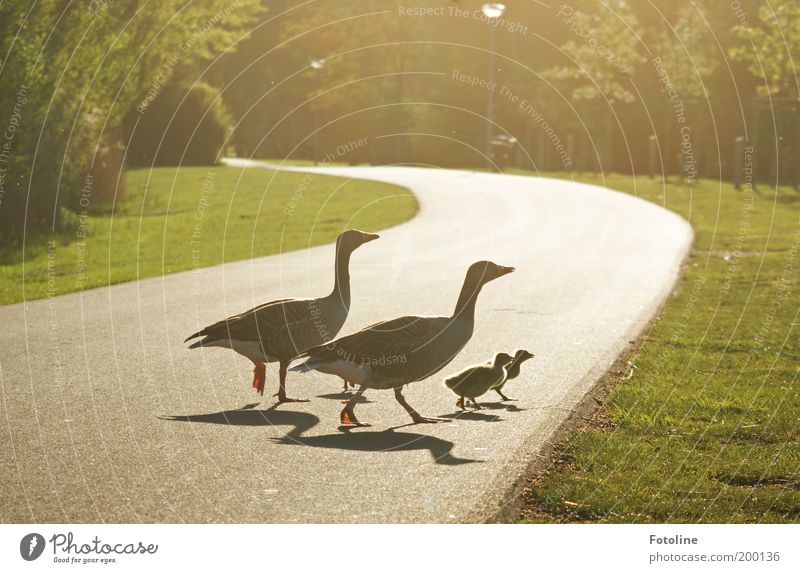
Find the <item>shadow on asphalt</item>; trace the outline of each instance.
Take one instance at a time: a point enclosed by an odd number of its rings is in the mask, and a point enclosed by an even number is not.
[[[379,452],[388,453],[399,451],[428,450],[436,464],[447,465],[458,465],[470,463],[480,463],[481,460],[460,458],[453,456],[451,452],[454,446],[453,442],[430,436],[407,432],[398,432],[391,429],[379,432],[367,431],[351,432],[347,431],[328,435],[303,437],[292,432],[281,438],[272,438],[277,443],[299,446],[369,452]]]
[[[519,412],[527,410],[526,408],[521,408],[513,404],[506,402],[490,402],[486,403],[480,403],[481,411],[471,408],[465,411],[461,410],[437,416],[444,418],[482,421],[491,422],[503,421],[504,419],[494,413],[487,413],[487,411],[491,412],[499,410],[506,412]]]
[[[488,414],[475,411],[467,411],[465,412],[458,412],[439,415],[438,417],[445,418],[449,418],[455,420],[469,420],[473,421],[496,422],[503,421],[503,418],[495,414]]]
[[[334,434],[318,436],[302,436],[320,422],[319,417],[308,413],[277,409],[277,404],[267,409],[253,409],[254,405],[247,405],[240,409],[201,414],[162,416],[161,420],[241,426],[292,426],[292,429],[280,438],[270,438],[277,443],[287,445],[369,452],[382,452],[428,450],[436,464],[455,465],[480,462],[481,460],[459,458],[451,454],[454,443],[436,437],[407,432],[397,432],[392,429],[377,431],[342,432]]]
[[[300,435],[316,426],[320,421],[319,417],[308,413],[276,409],[277,404],[267,409],[254,409],[252,404],[239,409],[202,414],[163,416],[159,419],[170,421],[178,421],[241,426],[294,426],[288,434]]]
[[[351,392],[339,392],[337,393],[333,393],[327,394],[317,395],[318,398],[331,399],[333,400],[348,401],[355,395]],[[371,403],[373,402],[363,395],[359,397],[356,403],[360,404]]]
[[[485,409],[503,409],[507,411],[520,411],[524,410],[510,402],[516,402],[516,400],[512,399],[508,401],[486,402],[479,402],[480,406]]]

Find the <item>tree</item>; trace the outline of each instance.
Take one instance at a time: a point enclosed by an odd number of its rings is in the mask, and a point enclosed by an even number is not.
[[[649,31],[648,37],[652,52],[650,59],[662,66],[669,76],[669,81],[682,98],[700,98],[709,96],[708,82],[720,64],[720,59],[713,31],[707,24],[708,20],[703,13],[704,8],[694,2],[684,0],[676,3],[678,16],[673,22],[667,21]]]
[[[136,124],[127,152],[128,162],[133,165],[213,165],[217,160],[226,142],[231,125],[231,118],[221,99],[219,90],[202,81],[188,85],[183,83],[167,87],[153,102],[144,116],[134,111],[131,118]]]
[[[744,42],[730,50],[731,57],[746,63],[750,72],[764,81],[758,88],[759,95],[776,95],[796,99],[800,96],[796,66],[800,59],[800,5],[794,0],[772,0],[758,9],[756,21],[752,25],[747,21],[740,22],[735,29],[735,34]]]
[[[575,99],[595,99],[599,98],[627,102],[633,101],[634,96],[628,84],[628,79],[645,59],[641,54],[640,38],[642,31],[637,18],[629,3],[624,0],[606,0],[602,2],[577,1],[574,6],[563,4],[556,15],[571,32],[569,39],[561,47],[570,60],[569,64],[551,68],[546,72],[547,76],[570,92]]]
[[[18,238],[23,230],[57,223],[62,208],[81,209],[89,201],[95,208],[104,198],[114,197],[126,139],[122,122],[131,109],[139,108],[141,114],[170,80],[215,55],[246,35],[247,27],[261,12],[259,0],[207,0],[203,2],[176,0],[142,3],[130,0],[65,3],[58,0],[41,0],[32,3],[10,2],[0,3],[0,47],[5,61],[0,71],[0,110],[11,110],[8,126],[14,118],[20,123],[9,151],[0,203],[0,234]]]

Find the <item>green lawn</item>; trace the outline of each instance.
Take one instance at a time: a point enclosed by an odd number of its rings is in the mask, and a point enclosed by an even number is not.
[[[677,290],[630,359],[634,367],[632,377],[617,376],[612,383],[609,399],[589,426],[563,441],[554,467],[539,472],[529,483],[522,522],[800,522],[800,390],[797,377],[800,360],[800,339],[797,335],[800,283],[800,194],[788,188],[736,192],[730,184],[704,180],[693,186],[611,174],[604,179],[590,175],[575,179],[631,193],[677,212],[692,223],[697,239]]]
[[[0,304],[7,304],[201,267],[293,250],[334,241],[342,230],[352,227],[372,231],[398,224],[411,218],[417,211],[417,202],[409,191],[393,185],[364,181],[354,181],[308,174],[228,167],[184,167],[131,170],[126,175],[126,195],[112,212],[81,217],[81,213],[69,213],[67,228],[52,236],[37,235],[30,239],[23,252],[21,245],[0,247]]]

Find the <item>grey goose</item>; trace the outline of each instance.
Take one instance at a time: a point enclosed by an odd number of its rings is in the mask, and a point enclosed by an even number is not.
[[[340,234],[336,242],[334,287],[331,293],[324,297],[313,299],[288,298],[268,302],[215,323],[189,336],[185,342],[198,337],[204,337],[192,344],[188,348],[213,347],[229,348],[251,360],[254,365],[253,387],[263,396],[266,374],[266,363],[279,362],[279,386],[277,395],[280,402],[303,401],[288,398],[286,394],[286,370],[291,360],[308,348],[327,342],[337,335],[347,319],[351,302],[349,264],[351,253],[365,243],[377,239],[380,235],[354,230],[349,230]]]
[[[359,387],[340,414],[342,426],[367,426],[354,416],[354,406],[366,389],[394,389],[395,398],[416,423],[452,421],[422,416],[408,404],[402,394],[402,388],[407,384],[425,379],[445,367],[465,346],[473,334],[475,303],[484,284],[512,272],[514,268],[501,266],[489,261],[479,261],[469,267],[454,311],[451,316],[406,316],[376,323],[357,332],[308,349],[300,355],[306,361],[290,369],[299,372],[316,371],[337,375]]]

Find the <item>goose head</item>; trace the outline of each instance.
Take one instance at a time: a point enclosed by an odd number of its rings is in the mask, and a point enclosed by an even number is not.
[[[475,302],[478,295],[484,285],[489,282],[514,271],[514,267],[509,267],[498,265],[490,261],[478,261],[470,266],[467,272],[456,306],[453,316],[472,320]]]
[[[507,274],[514,272],[516,268],[499,265],[490,261],[478,261],[470,266],[466,276],[465,283],[476,286],[482,286],[489,282]]]
[[[363,244],[379,238],[379,234],[365,232],[354,229],[350,229],[340,234],[337,240],[337,246],[340,251],[344,252],[351,253]]]

